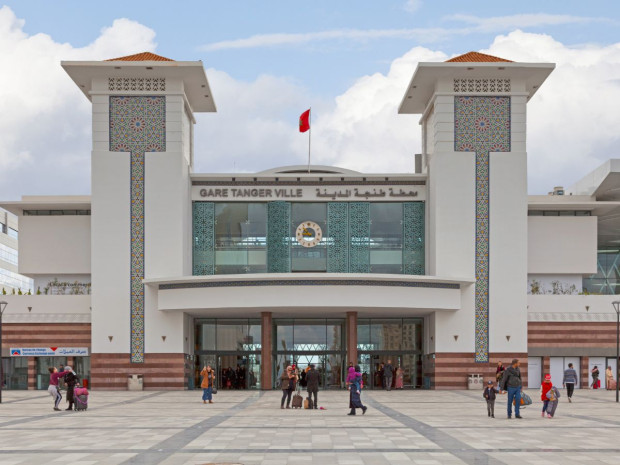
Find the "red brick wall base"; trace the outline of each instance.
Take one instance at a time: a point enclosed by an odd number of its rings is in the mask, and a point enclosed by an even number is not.
[[[473,374],[479,374],[483,376],[485,382],[490,379],[495,380],[495,375],[498,361],[501,361],[505,368],[509,366],[513,358],[519,359],[521,363],[520,368],[522,375],[523,385],[527,387],[527,353],[494,353],[490,354],[489,363],[475,363],[475,353],[436,353],[433,361],[432,356],[428,357],[425,364],[425,376],[430,376],[431,380],[431,388],[438,390],[448,390],[467,389],[468,385],[468,375]]]
[[[127,379],[130,374],[142,374],[144,381],[144,390],[182,390],[186,388],[185,369],[185,354],[145,354],[145,363],[131,363],[129,354],[92,353],[91,358],[91,389],[96,390],[127,390]]]

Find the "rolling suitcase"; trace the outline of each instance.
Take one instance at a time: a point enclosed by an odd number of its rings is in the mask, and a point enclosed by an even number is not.
[[[292,408],[302,408],[303,403],[303,399],[301,395],[297,393],[293,396],[292,403]]]
[[[88,395],[81,394],[83,395],[75,395],[75,409],[78,411],[83,411],[87,410],[88,404]]]
[[[75,406],[75,410],[80,411],[87,410],[88,404],[88,399],[89,393],[87,388],[81,387],[75,387],[74,392]]]

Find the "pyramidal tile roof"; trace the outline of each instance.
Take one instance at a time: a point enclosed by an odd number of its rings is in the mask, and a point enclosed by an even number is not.
[[[509,60],[482,53],[472,51],[445,61],[448,62],[473,62],[471,63],[480,62],[512,62],[512,60]]]
[[[150,52],[143,52],[137,54],[121,57],[105,60],[106,61],[176,61]]]

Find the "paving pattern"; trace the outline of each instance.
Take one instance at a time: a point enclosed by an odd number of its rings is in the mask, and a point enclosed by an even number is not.
[[[364,392],[362,398],[369,408],[366,415],[347,416],[348,395],[346,391],[319,392],[319,403],[325,410],[281,410],[279,406],[280,392],[221,391],[214,398],[215,404],[202,404],[200,391],[168,392],[92,392],[87,412],[53,412],[51,397],[44,391],[4,391],[0,412],[0,465],[74,464],[85,465],[158,464],[169,465],[223,463],[238,463],[246,465],[349,465],[418,464],[422,465],[491,464],[581,464],[620,464],[620,405],[615,403],[615,393],[606,391],[577,390],[571,405],[562,396],[555,419],[541,418],[537,392],[528,391],[536,403],[522,411],[523,420],[506,419],[504,395],[497,400],[495,419],[488,418],[481,393],[470,391],[418,391]]]

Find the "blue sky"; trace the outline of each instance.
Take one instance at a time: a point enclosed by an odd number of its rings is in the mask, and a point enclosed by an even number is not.
[[[147,50],[178,60],[203,60],[218,107],[217,115],[198,115],[196,134],[196,171],[256,171],[280,165],[303,163],[308,142],[295,133],[299,113],[313,105],[313,148],[316,140],[316,162],[365,171],[401,172],[412,169],[411,155],[420,151],[418,116],[396,116],[397,105],[418,61],[439,61],[474,49],[521,61],[545,61],[558,63],[556,71],[530,104],[528,153],[537,170],[530,170],[530,193],[541,193],[558,184],[570,184],[611,156],[620,157],[617,100],[620,95],[620,1],[529,1],[512,2],[403,0],[399,1],[324,1],[302,2],[278,1],[89,2],[81,1],[5,1],[0,9],[0,53],[17,76],[0,77],[0,106],[7,118],[0,117],[0,132],[6,137],[0,143],[0,198],[17,198],[24,194],[89,193],[90,133],[87,102],[58,67],[61,59],[100,59]],[[48,89],[34,89],[42,83],[36,76],[47,76]],[[577,94],[566,103],[566,88]],[[600,93],[587,94],[590,84]],[[50,179],[50,168],[58,172]]]

